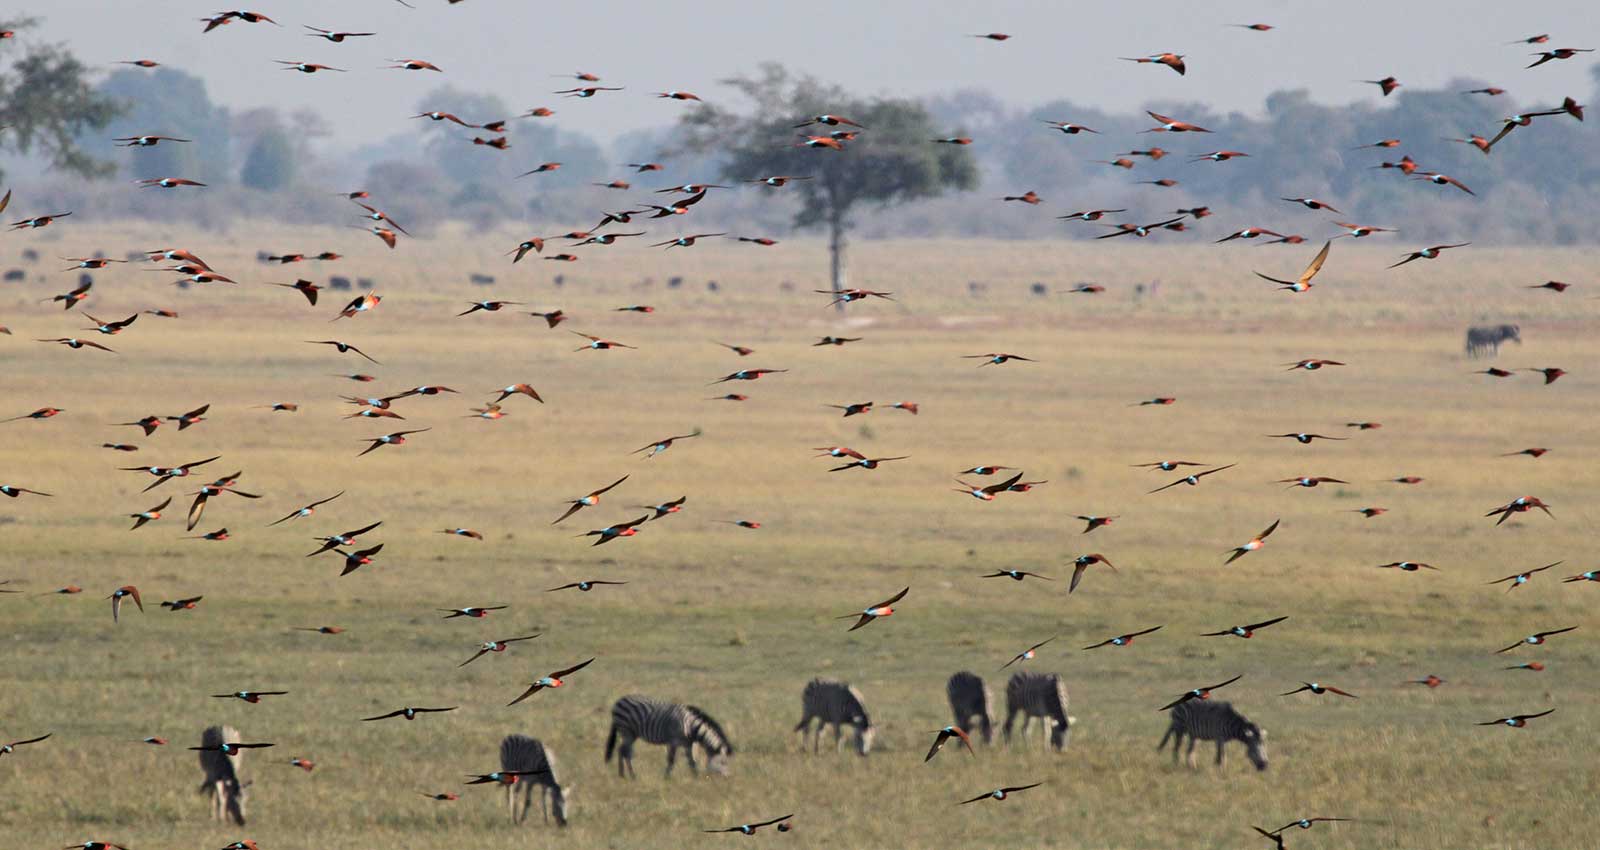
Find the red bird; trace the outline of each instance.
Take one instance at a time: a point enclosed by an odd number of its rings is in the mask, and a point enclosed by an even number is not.
[[[1384,96],[1386,97],[1403,85],[1393,76],[1389,76],[1379,80],[1365,80],[1357,81],[1379,86]]]

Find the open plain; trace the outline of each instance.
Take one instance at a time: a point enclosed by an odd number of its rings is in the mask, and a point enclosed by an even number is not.
[[[895,293],[835,311],[827,305],[822,242],[796,239],[767,249],[720,239],[666,252],[619,244],[566,264],[504,258],[525,233],[448,231],[389,250],[354,231],[241,225],[205,234],[80,221],[28,239],[48,259],[0,290],[6,418],[52,404],[60,416],[0,424],[0,482],[54,493],[1,504],[0,596],[0,739],[54,735],[0,759],[5,847],[55,847],[92,836],[136,848],[216,847],[248,836],[265,848],[690,847],[744,839],[698,831],[794,812],[795,832],[759,838],[810,847],[1264,847],[1252,830],[1315,815],[1358,819],[1286,834],[1294,848],[1576,848],[1593,844],[1600,584],[1559,580],[1594,568],[1598,319],[1583,250],[1476,247],[1386,272],[1404,247],[1391,239],[1338,240],[1311,293],[1283,293],[1241,268],[1292,278],[1319,246],[1184,247],[1025,241],[860,241],[852,249],[852,284]],[[948,716],[943,683],[957,669],[984,675],[1002,709],[1007,658],[1055,635],[1024,668],[1063,674],[1077,722],[1065,754],[1031,740],[922,757]],[[640,744],[637,780],[622,780],[602,758],[611,702],[629,692],[696,704],[719,720],[738,747],[726,777],[661,776],[663,749]],[[1268,731],[1269,770],[1253,771],[1236,743],[1220,770],[1203,743],[1193,771],[1154,751],[1174,696],[1242,673],[1219,694]],[[497,741],[516,731],[544,740],[571,790],[571,826],[507,824],[502,791],[460,783],[498,768]],[[51,258],[74,250],[183,243],[239,282],[178,290],[144,264],[99,271],[92,297],[70,313],[40,301],[72,286]],[[856,684],[879,731],[873,753],[801,753],[792,731],[804,682],[821,674]],[[214,722],[277,746],[244,757],[253,784],[246,828],[209,821],[192,744]],[[318,307],[267,283],[335,273],[372,277],[383,302],[373,312],[329,323],[352,293],[324,291]],[[957,471],[986,463],[1017,467],[1046,484],[984,503],[953,491]],[[349,576],[310,539],[380,520],[378,559]],[[461,391],[394,402],[404,422],[349,420],[342,396],[388,395],[424,383]],[[33,343],[154,307],[102,353]],[[181,518],[197,483],[236,470],[257,500],[217,497],[192,533]],[[682,495],[685,509],[600,548],[574,537]],[[1468,324],[1518,323],[1526,343],[1476,361],[1461,353]],[[1182,475],[1132,467],[1164,458],[1237,465],[1194,486],[1146,493]],[[222,459],[143,495],[149,477],[115,467],[182,463],[220,454]],[[181,432],[112,425],[209,404],[208,420]],[[838,617],[908,587],[894,614],[853,633]],[[833,473],[814,445],[908,459]],[[264,266],[256,250],[344,251],[340,263]],[[506,707],[537,676],[595,656],[561,688]],[[536,386],[545,403],[514,395],[497,421],[468,411],[518,381]],[[125,583],[141,587],[145,605],[113,625],[105,596]],[[1566,368],[1561,381],[1473,374],[1489,365]],[[542,637],[459,668],[480,641],[535,633]],[[626,475],[626,483],[558,526],[563,503]],[[1496,523],[1485,511],[1528,494],[1553,506]],[[404,705],[461,707],[414,720],[358,721]],[[1281,518],[1266,547],[1224,567],[1227,551]],[[1117,569],[1092,568],[1069,596],[1072,556],[1101,552]],[[1045,784],[1006,802],[955,805],[993,787]],[[1287,614],[1251,640],[1198,634]],[[359,458],[365,440],[401,428],[433,429]],[[169,497],[166,517],[133,532],[126,516]],[[207,696],[242,689],[289,691],[255,705]],[[1556,707],[1523,730],[1473,724]],[[1569,626],[1579,631],[1496,655],[1525,634]],[[788,369],[751,383],[707,384],[737,369]],[[1491,579],[1564,560],[1511,592]],[[444,619],[439,609],[506,604],[485,619]],[[571,329],[638,347],[584,352]],[[267,528],[269,521],[342,490],[313,516]],[[1159,625],[1131,646],[1080,650],[1111,636]],[[979,578],[1005,567],[1044,573],[1053,583]],[[1037,359],[989,367],[962,356],[1006,351]],[[628,582],[587,593],[546,589],[584,578]],[[1279,693],[1320,680],[1360,697]],[[1265,435],[1304,431],[1349,439],[1305,445]],[[348,340],[382,365],[303,341]],[[1295,489],[1275,481],[1319,474],[1350,482]],[[480,297],[527,305],[454,317]],[[653,459],[629,451],[700,428]],[[572,317],[554,330],[524,312],[558,308]],[[196,609],[169,613],[157,601],[204,595]],[[870,401],[878,408],[846,419],[828,405]],[[1550,278],[1581,282],[1565,294],[1526,288]],[[1314,372],[1285,369],[1305,357],[1345,362]],[[1378,570],[1393,561],[1425,561],[1438,571]],[[1119,517],[1087,535],[1077,514]],[[864,338],[842,347],[811,345],[826,334]],[[436,533],[455,526],[480,530],[483,541]],[[182,539],[226,526],[228,541]],[[1105,293],[1066,294],[1088,280]]]

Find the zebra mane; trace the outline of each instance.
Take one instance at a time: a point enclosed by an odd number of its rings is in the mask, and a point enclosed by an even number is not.
[[[684,705],[685,710],[699,722],[696,728],[696,735],[707,749],[713,751],[720,749],[730,755],[734,755],[734,747],[726,734],[718,723],[708,714],[704,710],[692,705]],[[716,740],[710,740],[714,734]],[[706,734],[708,729],[712,735]]]

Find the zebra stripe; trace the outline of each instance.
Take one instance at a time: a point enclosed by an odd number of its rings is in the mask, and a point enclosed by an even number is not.
[[[1500,344],[1508,339],[1521,343],[1519,326],[1510,324],[1501,325],[1469,327],[1466,333],[1466,354],[1470,357],[1477,357],[1486,351],[1492,355],[1497,354]]]
[[[618,756],[618,776],[636,776],[632,763],[634,741],[642,739],[648,743],[668,746],[666,775],[670,776],[678,749],[682,747],[691,772],[699,775],[693,754],[697,744],[706,752],[707,771],[720,774],[725,773],[727,760],[734,752],[733,746],[715,720],[697,707],[657,701],[638,695],[628,695],[618,700],[612,707],[612,724],[606,744],[605,759],[608,763],[615,751]]]
[[[1003,737],[1009,744],[1014,717],[1021,712],[1024,716],[1022,734],[1025,742],[1028,726],[1034,717],[1041,718],[1041,736],[1048,727],[1051,747],[1058,751],[1064,750],[1068,743],[1072,718],[1067,715],[1068,697],[1066,689],[1059,675],[1017,671],[1008,681],[1006,691],[1007,715],[1003,728]]]
[[[1178,759],[1178,751],[1185,735],[1190,738],[1186,761],[1191,768],[1195,766],[1194,750],[1197,740],[1215,741],[1217,745],[1216,765],[1223,765],[1225,744],[1229,741],[1240,741],[1245,745],[1247,756],[1258,770],[1265,770],[1268,765],[1264,741],[1266,732],[1237,712],[1230,703],[1205,700],[1189,700],[1173,707],[1169,712],[1171,722],[1158,747],[1158,752],[1164,747],[1169,737],[1174,739],[1173,754],[1174,764]]]
[[[561,786],[556,774],[557,766],[554,754],[539,740],[515,733],[503,739],[500,745],[500,763],[502,771],[525,771],[533,774],[519,777],[516,783],[506,786],[508,809],[512,823],[525,821],[531,805],[534,788],[539,788],[541,809],[548,824],[552,811],[558,826],[567,826],[567,797],[570,790]],[[522,803],[519,816],[516,798],[520,788]]]
[[[813,752],[819,751],[823,729],[830,724],[835,727],[835,744],[837,750],[842,739],[842,724],[853,725],[856,734],[855,743],[858,754],[864,756],[870,751],[875,732],[860,694],[853,686],[838,680],[815,678],[806,685],[802,695],[803,717],[794,729],[801,734],[802,750],[807,735],[813,732],[812,720],[816,720]]]
[[[952,675],[947,682],[946,691],[956,727],[964,733],[971,733],[975,724],[979,726],[984,744],[992,743],[993,720],[991,706],[993,701],[988,687],[982,678],[970,672],[962,671]],[[978,720],[977,724],[972,723],[974,718]]]
[[[231,821],[240,826],[244,825],[249,782],[241,782],[238,770],[242,765],[243,750],[229,756],[214,750],[202,750],[198,752],[200,766],[206,775],[197,792],[212,795],[212,819]],[[201,747],[215,747],[227,743],[237,743],[242,740],[237,730],[230,726],[210,726],[202,732]]]

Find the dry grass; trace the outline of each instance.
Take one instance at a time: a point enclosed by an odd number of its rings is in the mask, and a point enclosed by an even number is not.
[[[245,228],[188,244],[243,285],[177,293],[132,267],[105,273],[87,309],[103,319],[167,305],[183,319],[142,318],[104,354],[35,344],[85,324],[35,300],[68,288],[71,274],[4,290],[9,416],[54,403],[61,417],[0,425],[0,478],[58,496],[5,502],[0,523],[12,585],[33,592],[77,582],[82,596],[4,596],[6,738],[56,733],[0,761],[9,795],[0,826],[17,846],[55,846],[92,837],[143,847],[214,846],[247,836],[267,847],[500,846],[554,832],[506,825],[497,791],[458,787],[464,774],[494,769],[498,738],[519,731],[545,739],[575,790],[570,847],[682,847],[697,830],[795,811],[805,846],[1158,848],[1257,845],[1250,829],[1318,813],[1366,820],[1302,834],[1312,847],[1580,847],[1589,841],[1588,794],[1599,778],[1585,731],[1596,716],[1593,587],[1556,581],[1585,568],[1594,487],[1594,310],[1580,287],[1560,297],[1518,286],[1578,276],[1579,251],[1483,251],[1384,273],[1398,243],[1340,244],[1313,294],[1283,296],[1246,271],[1297,272],[1313,248],[901,242],[856,245],[855,283],[895,291],[899,301],[853,305],[845,320],[822,308],[819,244],[716,245],[659,253],[634,245],[591,250],[580,263],[507,262],[499,254],[525,234],[456,235],[387,251],[359,233]],[[942,683],[953,670],[974,669],[1002,693],[1004,659],[1056,633],[1034,667],[1064,674],[1080,725],[1065,756],[998,747],[920,762],[932,730],[948,722]],[[641,745],[638,782],[619,781],[600,758],[612,700],[632,691],[695,702],[722,720],[740,749],[727,779],[660,778],[662,751]],[[1152,750],[1166,723],[1153,709],[1178,693],[1241,672],[1246,678],[1220,693],[1268,729],[1272,769],[1256,775],[1235,748],[1225,770],[1186,771]],[[822,673],[857,683],[881,727],[872,757],[800,755],[790,732],[804,681]],[[209,823],[188,744],[215,721],[279,746],[246,758],[256,782],[247,830]],[[349,250],[333,271],[375,277],[386,299],[375,314],[329,325],[336,292],[313,312],[292,292],[256,285],[307,269],[255,266],[254,250]],[[182,540],[182,484],[137,493],[150,480],[114,466],[181,463],[215,454],[261,502],[219,498],[194,533],[229,526],[227,543]],[[1574,373],[1546,388],[1530,374],[1495,382],[1459,355],[1462,326],[1481,317],[1520,321],[1529,341],[1501,366],[1561,365]],[[408,445],[355,456],[388,422],[343,421],[339,394],[391,393],[424,382],[464,392],[396,403],[408,427],[433,427]],[[950,492],[953,471],[986,462],[1016,466],[1051,484],[985,504]],[[379,520],[379,562],[346,578],[307,538]],[[638,514],[624,507],[687,495],[686,511],[596,550],[571,535]],[[1167,457],[1239,465],[1196,488],[1144,494],[1177,476],[1128,466]],[[575,315],[558,331],[511,312],[450,318],[475,297],[509,298]],[[211,422],[146,438],[108,424],[208,403]],[[832,475],[808,447],[836,444],[910,460]],[[549,404],[513,397],[499,422],[462,418],[493,386],[531,381]],[[851,634],[831,618],[912,586],[898,616]],[[505,708],[530,678],[593,655],[600,659],[563,689]],[[1496,529],[1481,513],[1524,493],[1550,501],[1558,518],[1523,516]],[[128,581],[143,587],[150,610],[113,627],[102,597]],[[1067,556],[1102,551],[1117,564],[1066,596]],[[552,528],[560,502],[631,474],[600,506]],[[153,246],[177,237],[130,225],[94,234],[100,246]],[[457,670],[477,641],[533,632],[541,639]],[[1291,619],[1248,642],[1195,635],[1280,613]],[[921,416],[884,409],[846,421],[824,403],[917,400]],[[405,705],[462,705],[450,714],[364,725],[355,718]],[[951,805],[991,787],[1041,780],[1047,785],[1003,804]],[[1104,296],[1028,296],[1031,281],[1108,283]],[[1281,516],[1268,547],[1224,569],[1221,554]],[[1275,694],[1316,678],[1361,694],[1360,702]],[[1560,559],[1568,562],[1509,595],[1484,581]],[[1500,657],[1491,651],[1535,630],[1572,625],[1581,631]],[[1471,724],[1551,705],[1559,712],[1523,731]],[[569,327],[640,346],[640,351],[578,352]],[[179,494],[167,519],[130,534],[123,516]],[[1077,650],[1114,634],[1159,623],[1166,628],[1126,649]],[[342,488],[349,494],[306,519],[267,530],[266,522]],[[706,433],[648,461],[628,450],[698,427]],[[508,603],[487,621],[440,620],[433,608]],[[978,369],[958,355],[1008,350],[1042,361]],[[628,580],[626,587],[545,595],[543,589],[583,577]],[[1055,575],[1055,585],[976,579],[997,566]],[[345,338],[384,362],[380,367],[300,341]],[[290,690],[255,707],[205,696],[241,688]],[[735,368],[790,368],[753,384],[705,385]],[[87,230],[62,227],[40,253],[76,255]],[[1272,481],[1302,474],[1344,477],[1351,485],[1288,490]],[[1308,356],[1345,360],[1344,369],[1286,374],[1279,365]],[[1261,436],[1301,429],[1352,438],[1307,446]],[[1442,572],[1410,575],[1373,568],[1392,559],[1427,560]],[[1082,537],[1077,513],[1120,514],[1117,524]],[[153,603],[200,593],[199,610],[171,615]],[[867,338],[844,349],[808,345],[826,332]],[[483,543],[432,533],[459,524],[484,531]],[[1397,683],[1433,672],[1451,681],[1436,691]],[[492,290],[461,283],[469,269],[500,275]],[[1556,449],[1542,460],[1496,457],[1531,445]],[[1543,674],[1500,669],[1534,657],[1550,664]],[[278,400],[302,403],[297,415],[252,409]],[[336,637],[290,630],[326,623],[349,629]],[[657,306],[652,316],[607,311],[635,301]],[[1414,488],[1375,482],[1405,473],[1428,478]],[[319,762],[310,776],[281,764],[294,755]],[[371,385],[328,377],[353,370],[379,375]],[[1129,407],[1161,394],[1180,397],[1173,407]],[[139,443],[137,455],[94,448],[116,440]],[[757,347],[742,360],[708,339]],[[1369,504],[1391,508],[1371,521],[1347,511]],[[1132,284],[1156,280],[1157,295],[1135,299]],[[146,734],[173,738],[165,750],[135,743]],[[729,390],[752,396],[741,404],[706,400]],[[969,297],[967,280],[988,281],[988,297]],[[464,790],[455,804],[416,794]],[[759,519],[759,532],[714,522]]]

